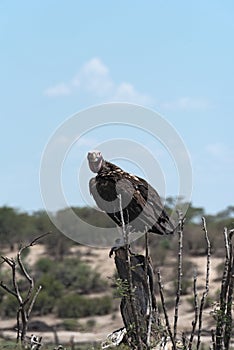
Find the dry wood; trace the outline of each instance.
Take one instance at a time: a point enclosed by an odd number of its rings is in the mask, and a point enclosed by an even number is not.
[[[208,233],[206,225],[206,221],[204,217],[202,217],[202,227],[205,234],[205,238],[207,246],[207,258],[206,271],[206,275],[205,290],[202,295],[199,311],[198,319],[199,321],[198,330],[197,349],[198,350],[200,346],[201,342],[202,320],[203,322],[203,312],[205,301],[207,297],[209,290],[210,267],[211,249],[210,241],[209,240]]]
[[[3,262],[9,264],[7,265],[11,268],[13,289],[9,288],[3,281],[0,282],[0,286],[8,293],[12,295],[16,298],[18,303],[18,307],[16,311],[17,329],[17,341],[25,342],[28,325],[30,315],[34,304],[39,293],[41,289],[40,285],[34,294],[34,281],[28,272],[22,260],[22,252],[26,249],[30,247],[35,245],[39,240],[50,233],[50,231],[35,238],[32,242],[27,245],[21,246],[17,254],[16,260],[12,258],[2,257]],[[17,267],[28,282],[29,286],[27,292],[26,297],[23,297],[23,292],[26,292],[20,290],[19,286],[19,282],[16,275]]]
[[[179,309],[179,305],[181,293],[182,285],[182,271],[183,253],[182,255],[183,249],[183,230],[184,220],[182,216],[182,213],[179,213],[179,220],[178,239],[178,259],[177,278],[177,284],[176,299],[175,304],[174,323],[174,334],[173,336],[176,341],[177,331],[178,315]]]

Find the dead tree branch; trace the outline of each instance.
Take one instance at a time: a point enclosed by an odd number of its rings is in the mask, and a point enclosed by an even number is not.
[[[149,270],[150,266],[149,265],[149,251],[148,236],[148,232],[146,232],[145,237],[145,280],[147,285],[148,291],[148,305],[149,311],[148,324],[147,335],[146,344],[148,349],[150,349],[150,341],[152,324],[153,316],[153,305],[152,296],[153,292],[151,289],[148,270]]]
[[[207,246],[207,258],[206,271],[206,275],[205,290],[203,293],[201,300],[200,306],[198,320],[199,318],[198,333],[197,346],[197,350],[199,349],[201,341],[202,320],[203,318],[203,311],[205,303],[209,290],[210,267],[211,247],[209,239],[206,225],[206,221],[204,217],[202,217],[202,227],[205,234],[205,238]]]
[[[142,341],[140,331],[139,321],[136,302],[134,290],[132,271],[131,261],[129,251],[129,236],[128,227],[126,228],[124,219],[123,214],[122,199],[121,194],[118,195],[119,201],[119,206],[121,218],[123,236],[126,254],[127,279],[127,280],[129,284],[129,294],[130,304],[132,309],[132,313],[134,320],[134,325],[132,325],[135,331],[135,335],[138,348],[140,350],[142,349]]]
[[[176,342],[172,333],[171,327],[170,325],[169,318],[166,306],[163,290],[163,286],[162,283],[160,270],[158,270],[158,274],[157,272],[158,278],[159,292],[160,294],[162,306],[164,314],[166,325],[167,330],[173,346],[173,350],[176,350]]]
[[[234,257],[232,240],[233,236],[234,230],[230,230],[229,233],[226,227],[224,230],[224,236],[226,256],[224,267],[223,275],[221,284],[220,301],[220,309],[217,313],[216,332],[216,350],[228,349],[231,337],[232,327],[232,308],[233,300],[234,278]]]
[[[182,287],[182,269],[183,253],[182,255],[183,249],[183,230],[184,220],[182,216],[182,213],[179,213],[179,220],[178,239],[178,256],[177,283],[176,299],[175,304],[174,323],[174,338],[176,341],[177,331],[178,315],[179,309],[179,305]]]
[[[192,348],[193,341],[195,334],[198,318],[198,302],[197,285],[197,271],[194,271],[193,289],[194,299],[194,319],[192,322],[192,330],[190,336],[188,347],[189,350],[193,349]]]
[[[35,287],[34,280],[30,275],[25,266],[22,260],[22,254],[24,250],[35,245],[39,240],[49,234],[51,232],[48,232],[36,238],[30,243],[20,248],[17,254],[16,260],[12,258],[2,257],[3,262],[7,264],[11,269],[13,290],[1,281],[0,286],[8,293],[12,295],[16,298],[18,303],[18,307],[16,311],[17,329],[17,341],[25,342],[28,325],[30,315],[34,304],[39,293],[41,289],[41,286],[34,292]],[[24,298],[22,293],[26,291],[20,291],[19,282],[17,276],[17,270],[20,271],[24,278],[28,281],[29,285],[26,296]]]

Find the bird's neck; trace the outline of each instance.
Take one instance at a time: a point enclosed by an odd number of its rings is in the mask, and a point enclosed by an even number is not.
[[[103,161],[102,167],[101,168],[99,172],[98,171],[98,175],[100,175],[111,172],[112,171],[117,171],[115,170],[120,169],[122,172],[122,169],[121,169],[115,165],[107,161]]]

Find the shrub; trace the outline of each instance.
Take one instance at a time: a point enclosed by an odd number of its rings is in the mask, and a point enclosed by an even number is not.
[[[61,297],[62,293],[63,293],[64,287],[60,281],[55,278],[52,274],[46,273],[38,280],[38,285],[41,285],[44,291],[45,290],[48,294],[48,295],[52,297],[57,298]]]
[[[18,305],[17,301],[15,297],[9,294],[7,294],[5,298],[3,300],[1,304],[1,313],[3,317],[15,317],[16,315],[16,311],[18,307]]]
[[[48,294],[48,293],[46,290],[42,290],[39,294],[34,305],[33,311],[34,310],[38,315],[42,316],[52,312],[56,303],[56,302],[55,298]]]
[[[53,268],[55,264],[53,261],[47,258],[42,258],[37,261],[35,266],[36,270],[37,270],[42,273],[47,273],[53,270]]]
[[[108,296],[93,298],[88,298],[81,295],[74,294],[70,294],[61,298],[57,305],[57,313],[59,317],[66,318],[77,318],[98,315],[104,315],[110,313],[112,307],[111,298]]]
[[[66,288],[74,289],[78,292],[83,294],[87,294],[87,293],[104,291],[106,287],[106,282],[102,280],[99,274],[91,269],[88,265],[82,262],[78,259],[65,259],[62,263],[58,264],[56,269],[55,276]]]
[[[45,284],[45,286],[51,290],[50,286],[51,282],[53,285],[52,277],[49,279],[48,275],[53,277],[54,282],[56,280],[60,283],[60,287],[57,286],[57,288],[61,289],[61,287],[71,290],[76,290],[76,292],[83,294],[87,294],[87,293],[104,291],[106,287],[106,281],[101,279],[100,274],[90,268],[90,266],[83,262],[78,258],[67,258],[62,261],[55,262],[46,258],[41,258],[36,264],[36,274],[35,272],[36,279],[41,278],[40,284]],[[49,282],[48,284],[46,280],[49,280]]]
[[[95,326],[96,324],[96,320],[94,319],[91,319],[87,320],[86,324],[86,328],[89,330],[92,330]]]
[[[69,331],[76,331],[78,327],[78,323],[77,320],[73,319],[64,319],[63,322],[62,327],[63,325],[64,330]]]

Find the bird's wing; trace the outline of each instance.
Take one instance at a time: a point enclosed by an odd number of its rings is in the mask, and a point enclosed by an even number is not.
[[[114,180],[110,178],[106,178],[102,178],[97,180],[97,178],[92,178],[89,183],[89,186],[90,192],[94,199],[98,207],[102,210],[108,213],[112,213],[113,212],[118,211],[119,207],[118,202],[116,199],[117,198],[116,189],[116,184]]]
[[[122,226],[121,209],[125,224],[131,225],[134,230],[141,232],[151,231],[159,234],[172,233],[174,230],[174,226],[171,221],[164,208],[159,195],[156,190],[143,179],[124,172],[117,175],[98,178],[92,178],[89,183],[90,191],[94,198],[98,207],[102,210],[105,211],[118,226]]]
[[[175,231],[175,225],[170,218],[166,212],[163,205],[160,197],[156,190],[142,178],[133,176],[121,187],[123,193],[123,197],[127,197],[128,202],[131,196],[131,204],[129,204],[128,209],[130,212],[133,211],[135,212],[135,216],[137,216],[137,220],[141,222],[141,226],[145,224],[146,231],[148,227],[148,230],[160,234],[171,233]],[[132,217],[131,212],[129,217]]]

